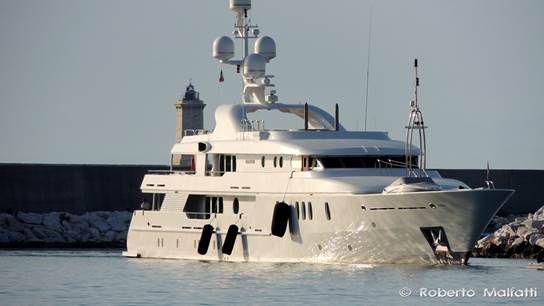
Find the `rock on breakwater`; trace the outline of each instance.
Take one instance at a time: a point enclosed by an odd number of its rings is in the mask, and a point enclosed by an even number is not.
[[[133,213],[126,211],[115,211],[111,212],[99,211],[86,213],[82,215],[76,215],[65,212],[53,212],[44,214],[19,212],[12,214],[0,213],[0,247],[125,247],[128,228]]]
[[[520,258],[536,258],[537,254],[544,251],[544,206],[543,206],[533,214],[529,214],[525,217],[517,217],[512,221],[504,224],[493,233],[486,236],[479,240],[475,246],[474,255],[480,257],[497,257]]]

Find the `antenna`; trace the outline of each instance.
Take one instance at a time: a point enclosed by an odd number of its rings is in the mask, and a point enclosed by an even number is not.
[[[368,40],[367,61],[366,82],[365,104],[365,109],[364,113],[365,117],[364,122],[364,131],[367,131],[367,125],[368,103],[369,82],[370,60],[371,43],[372,25],[372,20],[373,4],[371,4],[369,15],[369,29]]]
[[[426,138],[425,129],[427,128],[424,124],[423,117],[418,104],[418,88],[420,84],[418,74],[418,60],[414,59],[414,66],[415,79],[414,86],[414,98],[410,104],[409,124],[406,126],[407,130],[405,153],[407,176],[414,174],[416,176],[420,175],[427,176],[425,171],[426,167]],[[418,161],[417,161],[419,168],[419,174],[414,173],[412,169],[414,166],[412,152],[412,146],[414,130],[418,130],[420,152]]]
[[[495,187],[494,183],[490,178],[490,169],[489,160],[487,161],[486,178],[485,183],[488,189],[495,189]]]
[[[242,99],[242,103],[252,103],[271,104],[277,102],[278,98],[275,90],[271,90],[266,94],[265,89],[276,86],[270,82],[274,75],[266,74],[266,64],[276,57],[276,45],[274,40],[267,36],[259,37],[260,33],[258,26],[251,23],[251,18],[248,17],[248,12],[251,8],[251,0],[229,0],[229,7],[236,15],[233,34],[234,38],[242,40],[242,54],[240,59],[232,59],[235,54],[234,42],[229,36],[223,36],[219,37],[214,41],[212,50],[213,56],[221,63],[236,66],[236,72],[241,74],[243,82]],[[250,52],[249,39],[256,39],[254,46],[254,52]],[[220,73],[220,83],[225,79]]]

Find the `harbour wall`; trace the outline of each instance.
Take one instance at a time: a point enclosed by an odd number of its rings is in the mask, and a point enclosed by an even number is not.
[[[28,212],[45,213],[55,211],[59,211],[77,214],[81,214],[92,211],[131,211],[138,208],[143,198],[151,202],[151,196],[140,193],[140,185],[143,177],[148,170],[165,170],[169,167],[162,165],[71,165],[49,164],[0,164],[0,212]],[[491,170],[491,178],[495,184],[496,188],[509,188],[517,190],[514,195],[500,212],[500,215],[529,213],[535,211],[544,204],[544,193],[540,192],[544,185],[544,170]],[[473,188],[483,186],[485,175],[485,170],[461,169],[438,169],[442,176],[459,179]]]

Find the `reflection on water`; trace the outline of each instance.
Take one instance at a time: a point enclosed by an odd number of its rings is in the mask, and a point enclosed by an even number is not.
[[[129,259],[121,257],[119,251],[0,251],[0,305],[149,305],[196,304],[207,305],[228,304],[241,305],[315,305],[428,305],[443,302],[486,305],[513,304],[544,305],[542,282],[544,272],[527,268],[528,260],[472,259],[469,266],[372,265],[358,264],[329,264],[225,263],[176,260],[144,259]],[[448,298],[418,297],[419,288],[473,289],[478,293],[486,288],[512,288],[537,287],[538,293],[537,298],[493,298],[480,296]],[[413,291],[409,297],[400,297],[399,290],[406,287]]]

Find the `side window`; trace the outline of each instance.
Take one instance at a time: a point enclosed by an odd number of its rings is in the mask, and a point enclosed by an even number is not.
[[[204,219],[210,219],[211,204],[211,200],[210,197],[206,197],[205,204],[205,210]]]
[[[233,203],[233,212],[234,214],[238,214],[239,212],[239,202],[238,198],[234,198]]]
[[[308,219],[310,220],[314,219],[313,218],[312,203],[310,202],[308,202]]]
[[[313,168],[317,166],[317,161],[315,158],[308,156],[303,156],[302,159],[302,171],[309,171]]]
[[[331,220],[331,215],[330,211],[329,204],[328,202],[325,202],[325,212],[327,220]]]
[[[235,172],[236,172],[236,156],[232,156],[232,171]]]
[[[306,218],[306,209],[305,202],[302,202],[301,209],[302,220],[305,220]]]
[[[225,165],[225,156],[221,154],[220,156],[219,154],[219,171],[221,175],[223,175],[225,170],[224,163]]]
[[[261,161],[261,165],[264,169],[265,165],[265,156],[262,156]]]
[[[299,202],[296,202],[295,207],[296,205],[296,212],[297,220],[300,219],[300,209]]]
[[[228,155],[226,156],[225,157],[225,170],[226,172],[230,172],[232,171],[231,164],[231,157],[232,156]]]
[[[283,157],[280,157],[279,160],[279,167],[282,168],[283,166]]]
[[[218,213],[217,206],[217,199],[216,197],[212,197],[211,200],[211,206],[212,204],[211,209],[212,207],[211,212],[214,213]]]
[[[277,156],[275,156],[273,162],[274,168],[278,167],[277,166]]]
[[[223,212],[223,197],[219,197],[218,200],[218,213],[222,214]]]

